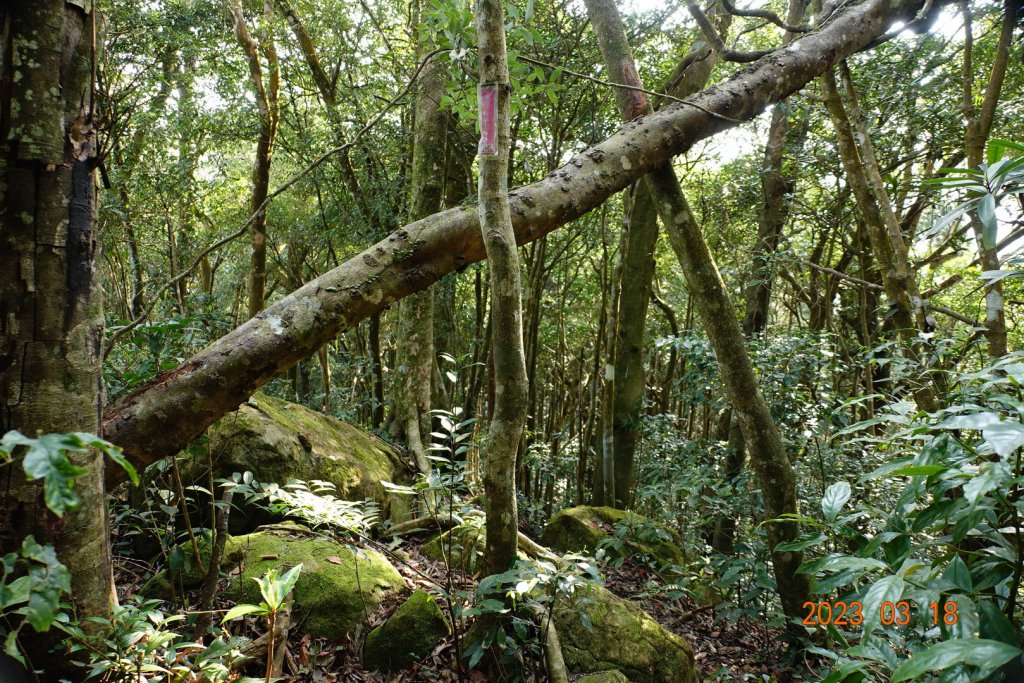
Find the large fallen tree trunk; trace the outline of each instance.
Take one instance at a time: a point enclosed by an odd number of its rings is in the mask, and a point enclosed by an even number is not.
[[[409,294],[421,290],[451,271],[460,270],[485,257],[476,206],[463,206],[409,224],[362,253],[282,299],[174,369],[112,405],[104,415],[104,437],[121,446],[136,465],[144,465],[176,452],[222,415],[232,410],[272,377],[310,355],[337,334]],[[582,152],[541,181],[510,192],[511,211],[518,244],[528,243],[589,211],[654,168],[690,148],[696,142],[751,119],[826,71],[832,64],[874,43],[895,22],[911,18],[922,0],[864,0],[835,13],[822,28],[765,57],[737,73],[725,83],[705,90],[684,103],[674,103],[651,115],[628,122],[606,140]]]

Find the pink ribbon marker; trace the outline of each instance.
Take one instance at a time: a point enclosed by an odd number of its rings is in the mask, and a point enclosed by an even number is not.
[[[497,101],[497,85],[481,85],[479,89],[479,119],[481,134],[478,149],[479,156],[494,156],[498,154],[496,113]]]

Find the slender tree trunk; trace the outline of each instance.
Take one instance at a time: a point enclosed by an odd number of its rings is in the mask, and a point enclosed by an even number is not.
[[[790,128],[789,105],[785,100],[774,106],[763,158],[761,173],[762,202],[759,213],[758,233],[752,258],[752,273],[748,279],[745,293],[746,305],[742,328],[748,340],[766,331],[769,318],[773,278],[772,258],[776,253],[789,213],[789,197],[793,192],[796,181],[795,160],[788,172],[783,169],[788,150],[791,159],[797,155],[806,135],[806,120],[799,121],[796,131]],[[745,442],[736,415],[730,415],[727,452],[724,470],[725,480],[734,484],[741,473],[745,460]],[[715,552],[731,553],[737,520],[726,513],[717,520],[712,544]],[[801,24],[806,13],[808,4],[807,0],[790,0],[786,23],[793,26]],[[783,45],[789,45],[798,34],[786,31],[783,40]]]
[[[748,338],[763,332],[768,324],[773,277],[771,260],[778,248],[778,244],[789,214],[789,198],[793,192],[797,177],[795,159],[803,145],[806,134],[806,121],[797,122],[796,129],[791,129],[790,113],[791,105],[785,100],[773,107],[772,116],[764,152],[761,173],[762,201],[759,214],[758,229],[752,260],[752,271],[746,286],[746,306],[742,329]],[[808,4],[807,0],[791,0],[786,20],[789,25],[795,26],[802,23]],[[782,42],[788,46],[798,35],[794,33],[786,32]],[[787,153],[793,161],[788,170],[783,168]]]
[[[688,287],[716,356],[723,382],[749,446],[751,460],[761,485],[766,518],[773,520],[799,513],[795,476],[780,434],[761,391],[747,352],[744,337],[724,284],[670,164],[664,164],[649,172],[645,180],[683,271]],[[773,550],[778,544],[795,539],[799,534],[799,523],[792,521],[766,525],[773,567],[784,612],[792,619],[798,617],[809,590],[807,577],[796,572],[802,561],[802,553]],[[624,84],[634,86],[642,85],[637,75],[623,25],[614,4],[609,0],[588,0],[591,17],[599,36],[608,64],[624,64],[620,71]],[[616,97],[623,118],[630,119],[650,112],[645,95],[636,90],[628,90]],[[601,22],[593,21],[596,14]]]
[[[100,367],[103,321],[101,293],[93,272],[96,258],[95,104],[91,55],[99,48],[101,18],[72,3],[12,0],[0,37],[0,193],[0,250],[6,264],[0,271],[0,434],[15,428],[25,434],[80,431],[98,434],[103,396]],[[45,508],[42,486],[27,483],[19,464],[0,468],[0,554],[18,550],[29,533],[40,543],[52,543],[71,574],[72,601],[81,616],[105,617],[114,603],[102,455],[91,452],[72,456],[72,463],[84,469],[75,486],[82,503],[59,520]],[[58,658],[41,656],[57,638],[30,638],[25,630],[23,641],[37,666],[45,665],[49,675],[66,674]],[[19,55],[17,67],[8,60],[11,54]]]
[[[917,289],[916,276],[910,266],[907,249],[892,211],[888,196],[882,184],[866,127],[862,123],[856,131],[840,94],[833,74],[829,72],[822,77],[822,90],[833,125],[842,162],[871,243],[874,259],[878,262],[886,294],[893,307],[893,323],[914,359],[919,341],[918,332],[923,330],[926,323],[923,302]],[[939,406],[931,381],[916,377],[912,390],[919,409],[931,412]],[[859,135],[861,142],[859,148],[855,135]],[[856,106],[855,100],[850,102],[851,110]]]
[[[606,504],[622,508],[631,506],[635,452],[639,435],[645,385],[643,354],[647,312],[655,266],[654,251],[658,234],[656,209],[646,186],[639,182],[631,188],[625,210],[619,269],[619,295],[615,297],[611,327],[615,342],[607,345],[610,371],[608,399],[611,436],[614,499],[606,499]],[[608,8],[614,6],[602,0],[587,0],[588,14],[598,40],[611,82],[630,83],[636,78],[627,45],[620,44],[607,28]],[[677,66],[663,90],[673,97],[681,99],[700,91],[705,85],[719,56],[703,39],[698,39]],[[620,110],[627,121],[642,114],[635,107],[638,100],[634,90],[614,89]],[[720,31],[728,26],[731,15],[721,9],[713,15]]]
[[[1009,61],[1010,49],[1019,11],[1019,0],[1004,0],[1003,19],[995,56],[980,108],[975,106],[973,95],[973,38],[971,8],[969,3],[961,2],[965,23],[965,36],[963,74],[963,109],[966,122],[965,145],[968,167],[977,170],[984,160],[984,150],[992,128],[996,108],[998,103]],[[985,284],[986,315],[985,324],[990,358],[999,358],[1007,353],[1007,339],[1002,280],[996,280]],[[1000,269],[999,249],[994,239],[986,239],[983,225],[975,210],[970,213],[970,223],[976,239],[980,264],[983,271],[995,271]]]
[[[431,390],[435,360],[434,343],[434,290],[432,286],[401,300],[396,355],[396,379],[395,414],[392,418],[393,434],[404,437],[420,471],[429,472],[428,452],[431,420]],[[432,215],[441,208],[445,176],[445,139],[448,126],[447,116],[440,103],[445,91],[447,67],[440,61],[432,60],[421,72],[416,94],[409,219],[413,221]],[[421,45],[420,54],[424,55],[430,50]]]
[[[267,227],[266,212],[261,209],[269,193],[270,172],[279,122],[279,103],[280,67],[272,35],[269,31],[257,42],[248,29],[240,0],[225,0],[233,22],[236,37],[245,54],[259,114],[259,131],[255,161],[252,173],[252,191],[250,201],[250,215],[260,212],[251,229],[251,254],[249,280],[248,316],[253,317],[263,309],[265,299],[266,281]],[[272,25],[273,7],[270,0],[264,0],[264,15],[268,25]],[[266,62],[266,78],[261,60],[261,52]]]
[[[506,571],[516,561],[518,518],[515,491],[515,460],[526,417],[527,383],[524,355],[520,271],[508,195],[509,121],[510,87],[505,43],[504,14],[501,0],[477,0],[476,18],[480,79],[478,87],[481,129],[478,188],[480,228],[490,267],[492,339],[495,387],[495,404],[487,438],[486,462],[484,471],[487,557],[489,573],[494,574]]]

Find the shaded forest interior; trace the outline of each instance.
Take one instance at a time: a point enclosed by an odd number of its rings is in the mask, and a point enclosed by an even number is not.
[[[356,681],[779,681],[1024,681],[1024,467],[1024,355],[1018,321],[1024,301],[1024,8],[1019,0],[581,0],[7,0],[0,8],[0,293],[0,680],[186,683]]]

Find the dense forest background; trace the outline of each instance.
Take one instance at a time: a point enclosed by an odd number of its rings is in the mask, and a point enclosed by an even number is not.
[[[38,680],[233,681],[244,666],[261,680],[576,680],[578,674],[617,669],[625,680],[1024,681],[1021,643],[1024,368],[1018,324],[1024,302],[1024,126],[1020,2],[988,2],[506,2],[315,0],[158,0],[106,3],[11,0],[2,21],[0,302],[3,478],[0,622],[8,656],[42,671]],[[310,635],[314,601],[303,579],[317,553],[357,568],[367,552],[402,576],[368,607],[358,582],[353,629]],[[231,592],[234,539],[272,530],[297,545],[256,555],[298,559],[262,576],[261,593]],[[398,621],[406,586],[426,590],[444,626],[428,647],[411,641],[426,626]],[[498,161],[479,153],[483,82],[499,84]],[[348,453],[360,470],[278,464],[290,448],[307,460]],[[507,102],[488,50],[507,44]],[[71,655],[58,667],[44,651],[67,637]],[[330,552],[300,547],[313,532],[333,539]],[[388,627],[402,658],[372,645]],[[650,662],[619,651],[654,643]],[[509,186],[507,223],[497,209]],[[257,413],[263,427],[236,426]]]

